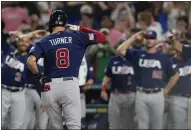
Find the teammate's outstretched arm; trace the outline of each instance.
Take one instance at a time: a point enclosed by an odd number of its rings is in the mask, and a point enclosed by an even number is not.
[[[83,26],[80,26],[68,24],[66,25],[70,28],[69,29],[76,31],[81,31],[87,33],[89,33],[89,40],[96,40],[96,43],[102,43],[106,41],[106,38],[104,34],[96,30],[91,29]],[[93,37],[95,36],[90,34],[93,33],[94,33],[96,37]]]
[[[139,38],[144,36],[144,31],[139,31],[141,32],[138,32],[132,36],[127,40],[122,43],[117,49],[117,53],[123,56],[125,56],[127,49],[129,49],[129,48],[136,40],[137,39],[141,39]]]
[[[168,37],[168,41],[171,43],[173,48],[179,52],[182,53],[183,56],[188,58],[189,56],[191,59],[191,46],[187,45],[185,45],[181,44],[177,39],[176,41],[175,34],[171,33],[169,33],[167,37]]]

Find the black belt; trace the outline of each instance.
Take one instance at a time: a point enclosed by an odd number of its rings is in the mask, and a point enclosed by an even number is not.
[[[27,88],[36,89],[34,85],[29,84],[25,84],[26,89]]]
[[[52,82],[52,78],[46,77],[43,78],[43,83],[47,83]],[[60,77],[63,78],[63,81],[72,80],[73,80],[73,77]]]
[[[163,90],[160,88],[151,89],[143,88],[138,87],[137,90],[141,92],[147,93],[148,94],[157,93]]]
[[[124,91],[115,90],[111,91],[111,93],[118,94],[129,94],[134,92],[130,91]]]
[[[22,90],[18,89],[14,89],[8,88],[2,88],[8,90],[8,91],[15,92],[21,91],[25,88],[20,89]]]

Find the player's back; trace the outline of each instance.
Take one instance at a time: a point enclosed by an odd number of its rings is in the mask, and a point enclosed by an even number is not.
[[[77,77],[78,75],[80,65],[86,49],[88,45],[89,41],[88,36],[90,36],[86,33],[78,32],[67,32],[65,31],[61,32],[53,33],[43,38],[36,43],[35,48],[40,50],[35,50],[35,52],[39,52],[41,54],[33,54],[38,58],[40,58],[40,55],[44,57],[44,75],[50,77],[50,78],[65,77]]]

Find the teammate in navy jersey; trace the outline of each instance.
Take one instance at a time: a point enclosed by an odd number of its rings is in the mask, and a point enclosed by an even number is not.
[[[26,104],[25,114],[24,119],[25,119],[23,123],[21,128],[24,129],[34,129],[35,127],[38,129],[46,129],[48,121],[48,117],[46,113],[47,112],[43,112],[40,106],[41,104],[40,96],[41,92],[40,88],[41,85],[37,81],[33,79],[33,75],[31,71],[27,68],[26,73],[26,85],[25,83],[26,90],[25,94]],[[46,30],[36,30],[32,32],[26,34],[30,40],[30,49],[36,40],[37,40],[41,38],[48,33]],[[43,73],[44,71],[43,62],[43,58],[40,58],[37,63],[39,71]]]
[[[175,72],[172,67],[172,62],[168,56],[167,55],[157,51],[156,44],[157,46],[157,39],[156,41],[157,36],[155,31],[151,31],[143,32],[142,31],[137,33],[130,38],[119,46],[117,50],[120,54],[124,56],[133,63],[135,70],[137,85],[137,92],[135,102],[135,107],[137,124],[139,129],[162,129],[163,125],[164,102],[164,93],[167,94],[175,84],[179,77],[179,76],[178,72]],[[141,36],[142,38],[146,38],[146,50],[139,50],[129,49],[130,46],[135,42],[136,38]],[[169,82],[163,93],[163,89],[166,85],[166,79],[169,79]]]
[[[26,70],[27,64],[26,66],[27,56],[27,50],[29,46],[29,42],[28,38],[24,35],[23,35],[19,37],[18,42],[18,47],[16,51],[8,53],[5,57],[2,66],[2,75],[1,79],[2,93],[2,120],[3,120],[2,124],[4,123],[4,119],[5,119],[8,113],[9,109],[11,109],[10,118],[10,122],[8,127],[11,129],[20,129],[24,119],[25,103],[25,94],[24,85],[26,81]]]
[[[109,123],[109,128],[112,129],[131,129],[133,128],[134,114],[134,109],[135,93],[136,89],[134,73],[133,65],[128,60],[123,57],[119,56],[113,56],[109,61],[105,74],[102,85],[101,97],[105,100],[108,100],[108,95],[106,90],[109,84],[111,83],[111,94],[109,102],[109,109],[108,113]]]
[[[65,29],[67,21],[66,13],[60,10],[56,10],[51,14],[49,24],[49,30],[51,34],[41,39],[31,48],[27,63],[35,78],[39,80],[42,79],[42,75],[38,70],[36,62],[40,57],[44,57],[44,75],[43,82],[45,83],[43,91],[41,97],[43,106],[48,115],[52,125],[53,129],[62,129],[62,125],[64,120],[66,123],[66,127],[69,129],[81,129],[81,119],[80,94],[77,76],[78,78],[79,69],[81,62],[87,47],[92,44],[104,42],[106,38],[103,34],[97,31],[81,26],[72,25],[68,25],[71,30],[76,30],[73,32],[66,32]],[[63,113],[64,119],[62,116]]]
[[[188,119],[189,119],[191,115],[188,115],[189,106],[191,106],[191,87],[190,89],[191,83],[191,59],[184,59],[180,52],[176,51],[175,52],[175,56],[172,58],[173,62],[173,68],[178,70],[180,75],[180,77],[176,84],[172,89],[168,97],[168,112],[169,122],[172,130],[173,129],[188,129]]]
[[[44,113],[41,109],[40,91],[40,87],[41,85],[37,81],[33,79],[33,75],[31,71],[27,68],[26,73],[26,85],[25,83],[26,90],[25,94],[26,102],[26,106],[24,119],[25,119],[23,123],[21,128],[24,129],[34,129],[36,123],[36,128],[39,129],[46,129],[47,127],[48,121],[48,117],[45,111]],[[42,58],[37,61],[39,72],[44,72],[43,62],[43,58]],[[33,124],[30,124],[33,119],[33,114],[35,114],[35,120]],[[31,128],[28,127],[30,126]]]

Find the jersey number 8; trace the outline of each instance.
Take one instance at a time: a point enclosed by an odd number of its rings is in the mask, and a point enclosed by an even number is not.
[[[58,49],[56,52],[56,64],[58,68],[68,68],[70,64],[69,57],[69,50],[66,48],[60,48],[62,49]]]

